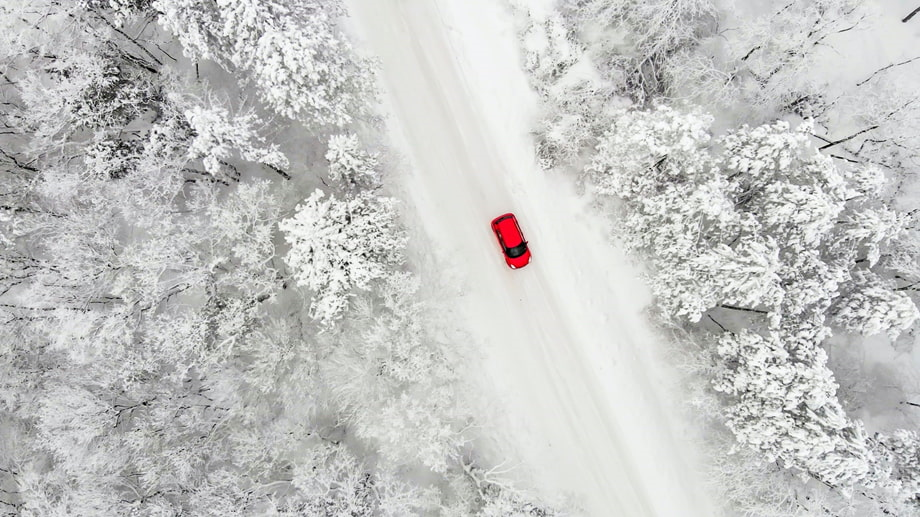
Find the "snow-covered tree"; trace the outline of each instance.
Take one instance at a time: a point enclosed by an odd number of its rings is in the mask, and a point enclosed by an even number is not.
[[[365,110],[367,96],[372,89],[368,64],[355,55],[345,37],[337,26],[337,20],[345,13],[339,0],[323,2],[310,1],[293,4],[278,1],[246,0],[221,1],[211,0],[155,0],[152,5],[159,13],[160,23],[180,41],[186,54],[195,59],[211,59],[232,72],[240,71],[254,84],[263,100],[278,113],[301,121],[314,128],[346,125]]]
[[[651,279],[652,287],[666,313],[697,320],[706,310],[719,304],[724,297],[748,300],[763,293],[747,289],[756,282],[774,293],[763,295],[769,299],[776,298],[773,277],[776,267],[771,244],[759,236],[739,242],[739,233],[754,223],[736,212],[731,198],[728,179],[719,172],[717,159],[708,152],[711,138],[708,129],[711,118],[695,113],[684,113],[661,106],[650,112],[635,110],[623,114],[599,142],[596,155],[585,171],[591,185],[599,194],[616,196],[626,201],[628,208],[620,214],[627,246],[633,249],[655,250],[656,261],[659,265]],[[725,292],[720,275],[734,268],[740,276],[734,286],[745,291]],[[750,265],[762,264],[760,281],[750,277]],[[728,265],[723,258],[733,254],[749,265]]]
[[[329,163],[328,173],[331,180],[341,183],[352,189],[357,188],[373,188],[379,186],[380,182],[379,164],[376,155],[367,152],[360,143],[357,134],[332,135],[328,141],[328,146],[325,158]]]
[[[456,402],[456,396],[451,386],[430,387],[426,392],[423,385],[402,393],[389,400],[382,401],[383,405],[376,415],[365,413],[360,414],[356,431],[363,438],[377,440],[386,460],[398,464],[416,460],[434,472],[443,474],[459,457],[460,449],[467,441],[453,421],[446,419],[453,416],[451,409]]]
[[[39,409],[36,413],[37,420],[36,427],[39,433],[38,445],[46,450],[54,457],[58,468],[77,479],[89,478],[91,483],[93,474],[104,478],[105,473],[118,472],[127,459],[123,457],[107,457],[103,454],[98,454],[99,450],[106,448],[99,443],[106,441],[102,438],[116,424],[115,411],[110,402],[102,400],[99,395],[82,386],[51,385],[44,390]]]
[[[567,25],[565,19],[558,12],[552,11],[544,13],[540,16],[530,11],[526,2],[517,0],[511,3],[529,17],[527,26],[522,32],[522,44],[525,55],[524,68],[532,74],[537,90],[550,101],[554,100],[551,94],[557,93],[554,87],[556,82],[562,80],[568,70],[583,58],[585,48]]]
[[[113,487],[100,483],[75,483],[72,477],[62,471],[45,469],[37,462],[32,462],[23,466],[22,471],[18,472],[16,478],[20,501],[20,511],[22,515],[45,515],[57,517],[77,514],[90,515],[110,512],[129,513],[137,507],[130,502],[119,498]]]
[[[916,71],[904,70],[899,74],[880,74],[860,83],[856,88],[846,91],[827,113],[822,115],[820,120],[827,129],[819,134],[826,152],[871,164],[877,164],[902,176],[910,177],[910,172],[920,161],[920,136],[920,98],[915,88],[909,86]]]
[[[378,283],[374,292],[357,296],[349,320],[350,324],[322,370],[336,400],[344,406],[355,435],[377,446],[379,453],[387,463],[395,465],[420,465],[443,474],[455,463],[466,440],[463,431],[470,418],[458,393],[461,378],[452,366],[458,361],[458,346],[433,335],[429,328],[436,320],[419,301],[420,280],[409,273],[394,273]]]
[[[477,515],[485,517],[550,517],[566,515],[544,502],[511,486],[506,480],[502,479],[500,467],[484,468],[464,459],[462,465],[462,475],[453,479],[452,488],[459,496],[455,504],[441,510],[448,517],[459,517],[467,515]]]
[[[886,206],[873,207],[869,205],[843,214],[843,237],[849,241],[856,242],[865,253],[867,262],[870,267],[875,265],[881,257],[881,251],[883,247],[890,247],[900,237],[904,235],[909,223],[907,214],[892,209]]]
[[[279,226],[291,248],[286,257],[298,283],[314,292],[310,309],[311,315],[326,326],[339,317],[348,306],[348,299],[353,289],[369,289],[373,280],[385,277],[390,268],[401,263],[406,238],[397,220],[395,200],[370,193],[360,193],[354,197],[341,200],[318,189],[298,206],[295,215],[281,222]]]
[[[570,24],[588,44],[586,49],[591,61],[597,65],[597,71],[613,84],[618,94],[626,96],[644,104],[665,91],[666,85],[663,81],[663,66],[671,55],[684,48],[693,48],[701,37],[711,33],[716,17],[716,8],[710,0],[649,1],[621,0],[608,1],[600,0],[577,1],[571,0],[561,4],[561,8]]]
[[[780,121],[773,124],[750,128],[746,126],[731,132],[720,139],[724,155],[723,167],[731,182],[737,204],[742,211],[753,215],[761,225],[761,231],[774,235],[786,246],[811,247],[819,243],[832,227],[843,208],[847,193],[845,178],[830,159],[816,152],[808,139],[812,127],[806,123],[792,131],[787,122]]]
[[[48,149],[78,135],[82,131],[98,131],[108,128],[123,128],[149,111],[157,101],[157,86],[152,82],[148,71],[124,60],[123,56],[106,48],[99,42],[100,48],[87,51],[82,48],[64,49],[60,57],[24,74],[17,90],[21,100],[21,110],[14,110],[11,118],[19,131],[31,136],[35,149]]]
[[[621,42],[621,52],[634,49],[640,61],[661,59],[678,49],[691,44],[698,38],[703,25],[711,21],[717,13],[711,0],[685,0],[673,1],[655,0],[647,2],[632,0],[617,0],[611,1],[589,0],[587,1],[569,1],[565,7],[569,16],[584,23],[598,24],[604,27],[615,27],[626,28],[627,42]]]
[[[916,431],[900,429],[888,434],[876,434],[875,440],[880,451],[887,455],[892,471],[889,479],[894,488],[902,498],[916,504],[920,498],[920,436]]]
[[[542,96],[545,108],[538,129],[537,153],[541,167],[545,169],[579,160],[583,152],[594,147],[596,141],[616,114],[616,110],[608,104],[616,88],[614,82],[595,73],[585,47],[579,40],[575,30],[578,25],[567,20],[559,12],[532,10],[529,3],[523,1],[512,3],[529,22],[521,33],[521,42],[524,53],[524,66],[530,74],[532,87]]]
[[[776,243],[772,238],[760,239],[746,235],[739,238],[733,247],[723,243],[719,243],[693,259],[688,265],[695,281],[702,282],[705,287],[702,291],[712,293],[713,298],[708,303],[697,307],[697,311],[704,311],[708,308],[718,304],[745,307],[755,307],[759,306],[776,307],[784,298],[780,251]],[[674,272],[665,272],[666,278]]]
[[[855,484],[872,485],[877,481],[877,473],[871,469],[873,458],[862,423],[848,419],[836,397],[837,385],[826,365],[827,355],[818,345],[828,333],[823,329],[771,332],[764,336],[745,330],[737,334],[727,333],[720,338],[717,350],[723,362],[723,370],[714,382],[714,389],[730,396],[733,400],[726,408],[726,423],[740,441],[761,451],[768,461],[780,460],[785,466],[800,469],[829,484],[846,488]]]
[[[877,194],[879,177],[862,168],[851,175],[817,152],[809,140],[810,124],[792,130],[785,121],[753,128],[744,126],[712,141],[709,131],[710,118],[660,107],[650,112],[635,110],[625,113],[598,143],[597,154],[584,171],[596,193],[623,198],[627,209],[618,215],[629,248],[647,250],[656,266],[649,282],[666,314],[696,320],[709,309],[720,306],[742,307],[767,313],[775,326],[781,318],[801,318],[819,325],[840,293],[859,290],[848,271],[858,268],[858,254],[867,254],[870,267],[878,261],[881,251],[902,233],[906,218],[883,204]],[[891,291],[887,298],[910,300]],[[908,325],[911,319],[906,317],[898,326]]]
[[[152,0],[79,0],[80,7],[91,9],[107,9],[126,15],[133,13],[142,12],[150,6]]]
[[[305,495],[310,513],[325,515],[372,515],[374,511],[374,481],[372,475],[362,463],[342,445],[322,443],[309,448],[307,461],[298,464],[293,473],[292,484]]]
[[[215,176],[219,176],[234,152],[238,154],[243,160],[261,163],[278,170],[286,169],[289,161],[278,149],[277,145],[267,145],[255,129],[256,117],[252,111],[232,116],[224,106],[218,104],[207,107],[193,106],[185,110],[184,114],[193,136],[189,146],[188,154],[191,159],[201,159],[206,171]]]
[[[651,111],[631,110],[621,113],[598,144],[595,156],[585,170],[600,193],[617,195],[629,199],[650,193],[649,189],[658,190],[659,184],[671,182],[684,175],[696,177],[709,174],[712,159],[704,152],[711,139],[710,128],[712,117],[696,112],[685,113],[660,104]],[[632,171],[643,171],[639,175]]]
[[[375,489],[378,502],[377,512],[382,517],[399,517],[407,515],[419,515],[438,510],[441,506],[441,493],[436,487],[417,487],[406,482],[401,476],[402,472],[392,469],[377,469]]]
[[[816,64],[819,54],[828,37],[840,31],[852,29],[869,15],[863,3],[856,0],[778,0],[753,4],[738,4],[727,27],[702,39],[698,46],[683,48],[670,57],[665,67],[672,95],[688,97],[698,102],[747,111],[757,122],[774,117],[782,110],[796,111],[806,116],[815,116],[815,111],[821,109],[824,86],[811,81],[808,70]]]
[[[852,290],[844,293],[837,301],[834,309],[832,322],[849,331],[869,335],[887,333],[891,339],[895,339],[899,334],[912,326],[920,317],[920,312],[914,302],[903,292],[896,291],[869,272],[861,272]]]

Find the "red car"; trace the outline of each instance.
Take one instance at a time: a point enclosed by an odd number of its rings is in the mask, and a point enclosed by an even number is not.
[[[531,253],[515,216],[511,213],[507,213],[496,218],[492,221],[491,226],[500,245],[507,264],[511,269],[515,269],[522,268],[531,262]]]

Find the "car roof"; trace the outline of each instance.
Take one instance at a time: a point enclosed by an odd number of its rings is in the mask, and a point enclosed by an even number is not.
[[[512,214],[506,214],[494,220],[493,223],[494,227],[501,233],[502,239],[506,247],[513,247],[523,243],[523,237],[516,223],[516,217]]]

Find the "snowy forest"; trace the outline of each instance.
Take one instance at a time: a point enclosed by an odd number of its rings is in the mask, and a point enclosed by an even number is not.
[[[539,493],[511,453],[504,454],[483,401],[493,398],[475,365],[482,343],[450,300],[464,295],[450,275],[439,275],[406,188],[408,164],[393,149],[374,52],[355,43],[347,2],[334,0],[16,0],[0,5],[0,411],[0,515],[54,516],[138,515],[481,516],[489,517],[583,515],[578,499]],[[876,64],[846,82],[827,80],[835,46],[882,23],[890,13],[858,0],[711,1],[707,0],[493,0],[510,14],[523,72],[540,101],[540,117],[532,126],[534,174],[562,174],[608,226],[596,239],[618,243],[641,269],[653,301],[642,314],[662,341],[681,388],[679,406],[702,456],[701,477],[721,515],[782,516],[920,515],[920,390],[915,343],[920,335],[920,183],[920,74],[912,59]]]
[[[707,0],[635,2],[572,0],[547,13],[528,9],[526,2],[516,2],[527,70],[547,109],[539,125],[537,149],[543,169],[560,169],[573,176],[598,209],[610,214],[611,231],[646,269],[646,279],[656,299],[648,315],[670,339],[678,367],[687,373],[688,409],[705,429],[711,487],[729,502],[729,509],[744,515],[916,515],[920,510],[920,450],[915,345],[918,327],[918,189],[916,173],[920,147],[920,69],[909,66],[917,58],[873,64],[874,56],[835,56],[835,46],[852,33],[880,28],[884,12],[867,2],[841,0],[728,3]],[[828,68],[868,58],[870,71],[843,84],[830,81]],[[866,356],[884,357],[890,352],[889,364],[873,364]]]
[[[356,54],[337,24],[345,9],[339,2],[83,1],[32,0],[0,6],[2,27],[2,250],[0,369],[0,514],[41,516],[138,515],[499,515],[538,508],[479,462],[471,445],[475,420],[459,396],[462,366],[453,327],[436,317],[429,287],[406,265],[407,236],[398,216],[398,202],[388,195],[374,138],[374,89],[370,62]]]

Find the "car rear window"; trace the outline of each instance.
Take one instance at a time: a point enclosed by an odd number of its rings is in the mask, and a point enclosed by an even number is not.
[[[521,243],[521,244],[512,248],[507,248],[506,252],[508,257],[512,258],[516,258],[521,256],[527,251],[527,247],[526,243]]]

